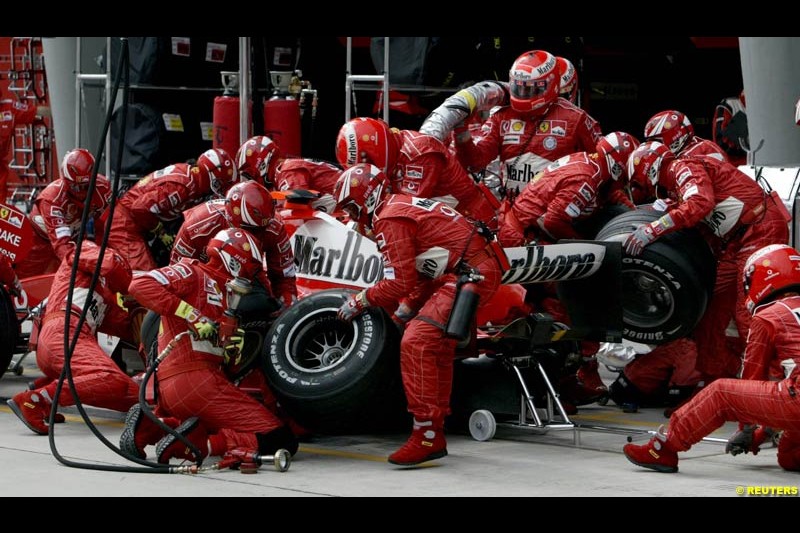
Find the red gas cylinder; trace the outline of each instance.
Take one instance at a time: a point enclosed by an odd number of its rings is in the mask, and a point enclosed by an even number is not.
[[[240,145],[239,124],[239,112],[240,100],[238,96],[230,96],[224,95],[215,97],[213,111],[213,148],[221,148],[225,150],[233,157],[236,153]],[[250,115],[252,112],[252,102],[249,103]],[[247,131],[251,131],[250,126]]]
[[[274,96],[264,103],[264,133],[277,143],[285,157],[301,157],[301,133],[300,128],[301,124],[300,117],[299,101],[295,99],[281,96]]]

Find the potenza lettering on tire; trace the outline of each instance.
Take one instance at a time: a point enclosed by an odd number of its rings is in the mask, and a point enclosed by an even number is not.
[[[623,254],[622,265],[623,338],[647,344],[657,345],[688,336],[692,332],[704,313],[713,289],[716,270],[716,262],[708,244],[695,229],[677,231],[665,236],[645,248],[640,256],[635,257]],[[642,208],[619,215],[610,220],[597,235],[597,240],[622,242],[638,225],[651,222],[663,213]]]

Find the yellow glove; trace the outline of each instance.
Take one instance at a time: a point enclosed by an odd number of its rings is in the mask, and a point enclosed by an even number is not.
[[[228,363],[231,358],[234,358],[234,364],[238,365],[241,360],[242,353],[245,337],[245,329],[237,328],[236,332],[232,335],[228,337],[223,348],[225,362]]]
[[[190,328],[198,339],[211,339],[216,335],[217,329],[217,324],[212,320],[204,315],[198,310],[183,300],[176,310],[175,315],[186,320]]]
[[[173,243],[175,238],[173,235],[166,233],[163,223],[159,221],[156,227],[151,230],[151,233],[156,237],[163,243],[165,247],[170,248]]]
[[[159,237],[159,238],[166,248],[171,248],[172,245],[175,239],[176,238],[172,235],[167,233],[162,233]]]

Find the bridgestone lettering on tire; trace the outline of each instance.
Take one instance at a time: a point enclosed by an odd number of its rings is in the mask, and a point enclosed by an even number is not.
[[[384,312],[376,308],[369,309],[349,323],[336,319],[336,313],[351,292],[347,290],[334,289],[315,293],[298,301],[277,318],[268,332],[264,350],[265,373],[282,407],[301,424],[315,431],[326,433],[341,433],[356,429],[385,429],[396,425],[405,415],[399,367],[399,336],[395,326]]]
[[[623,291],[623,336],[630,340],[647,344],[657,345],[688,336],[693,330],[704,313],[713,289],[716,272],[716,262],[710,248],[697,230],[683,230],[663,237],[645,248],[641,256],[633,257],[623,253],[622,263]],[[622,242],[638,225],[655,220],[664,213],[642,208],[616,216],[595,236],[597,240],[611,241],[618,240]]]

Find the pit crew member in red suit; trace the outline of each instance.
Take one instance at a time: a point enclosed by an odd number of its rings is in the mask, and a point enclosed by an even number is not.
[[[283,221],[275,211],[274,202],[268,190],[256,181],[249,180],[237,184],[229,189],[224,200],[210,200],[184,212],[184,221],[176,236],[170,259],[173,264],[184,257],[207,261],[205,249],[210,239],[222,229],[235,228],[245,229],[257,239],[266,259],[267,271],[260,271],[258,281],[268,293],[280,299],[283,306],[290,306],[297,298],[297,293],[293,251]]]
[[[47,309],[41,326],[36,353],[37,365],[51,381],[46,386],[18,393],[6,403],[25,425],[35,433],[46,435],[49,431],[48,420],[57,385],[65,360],[64,346],[65,320],[69,322],[69,336],[72,340],[77,334],[78,339],[70,360],[70,366],[76,390],[82,403],[118,411],[125,412],[138,401],[139,385],[119,368],[98,343],[96,332],[107,333],[132,342],[133,334],[130,315],[117,304],[117,293],[126,294],[131,278],[131,271],[126,261],[111,248],[106,248],[104,256],[99,255],[100,248],[92,241],[82,241],[70,310],[65,309],[75,255],[75,248],[67,253],[55,275],[48,299]],[[58,401],[59,406],[74,406],[75,401],[65,383]],[[100,277],[93,291],[88,290],[98,261],[101,265]],[[80,315],[87,300],[91,302],[81,329],[76,332]]]
[[[512,198],[526,186],[536,174],[561,157],[580,151],[592,152],[601,135],[600,127],[594,118],[567,100],[559,98],[560,78],[556,57],[543,50],[533,50],[520,55],[512,65],[509,73],[510,95],[510,106],[501,108],[489,118],[482,128],[484,135],[473,142],[468,129],[457,133],[456,146],[459,159],[466,169],[483,169],[491,161],[499,156],[501,161],[501,177],[509,194]]]
[[[32,223],[34,238],[34,243],[27,257],[16,267],[18,275],[22,278],[55,272],[66,254],[74,249],[74,240],[80,228],[80,222],[87,196],[91,196],[90,218],[97,220],[105,210],[110,200],[111,188],[108,178],[98,173],[94,189],[90,191],[89,186],[95,160],[94,156],[87,150],[78,148],[66,153],[60,167],[60,177],[49,184],[38,194],[28,217]]]
[[[275,177],[278,190],[282,191],[299,189],[315,191],[321,194],[320,198],[311,204],[313,208],[327,212],[333,212],[335,205],[335,201],[332,195],[335,184],[342,172],[342,168],[337,165],[325,161],[305,158],[287,158],[280,161]]]
[[[409,466],[444,457],[447,453],[443,419],[450,413],[450,398],[453,374],[453,363],[457,341],[444,332],[455,300],[459,275],[466,269],[475,269],[484,278],[474,285],[480,302],[487,302],[500,284],[505,256],[500,248],[491,244],[478,230],[475,224],[442,202],[399,194],[388,195],[388,180],[380,168],[369,164],[356,164],[342,174],[336,188],[337,209],[345,210],[364,232],[376,241],[384,259],[384,277],[373,286],[352,296],[339,310],[339,318],[350,321],[369,306],[380,306],[392,314],[401,299],[415,292],[424,293],[423,304],[414,318],[408,321],[401,342],[401,373],[409,410],[414,418],[412,434],[406,443],[387,458],[391,464]]]
[[[493,229],[497,227],[495,208],[500,206],[489,189],[476,183],[440,141],[434,137],[416,131],[391,129],[383,120],[371,118],[355,118],[344,124],[339,131],[336,142],[337,161],[346,169],[358,163],[369,163],[375,165],[390,179],[392,192],[424,198],[439,198],[449,195],[457,202],[455,208],[464,215],[483,222]]]
[[[765,192],[754,180],[730,164],[710,156],[676,158],[666,145],[656,142],[646,142],[639,146],[628,159],[628,172],[632,183],[651,196],[672,200],[666,212],[656,221],[638,226],[624,242],[624,253],[633,256],[639,256],[645,247],[663,235],[685,228],[698,228],[715,251],[718,260],[716,281],[712,298],[704,315],[693,334],[697,347],[697,369],[703,374],[706,385],[715,378],[736,376],[741,364],[741,354],[726,350],[725,330],[733,317],[741,339],[745,340],[751,316],[744,305],[745,296],[737,288],[746,260],[755,250],[770,244],[786,244],[788,240],[788,213],[781,202]]]
[[[7,182],[11,172],[9,166],[12,161],[11,142],[14,136],[16,127],[34,123],[39,117],[50,117],[50,108],[46,106],[37,106],[6,97],[0,90],[0,202],[5,202],[8,196]]]
[[[744,292],[747,310],[753,314],[748,334],[741,379],[719,379],[703,389],[673,414],[667,432],[663,426],[649,442],[643,445],[628,444],[622,449],[627,458],[636,465],[662,472],[676,472],[678,468],[678,452],[683,452],[728,421],[739,421],[739,429],[728,441],[725,451],[734,455],[751,452],[757,454],[761,444],[777,430],[784,430],[778,445],[777,462],[785,470],[800,471],[800,399],[798,395],[800,371],[800,323],[797,318],[800,307],[800,252],[786,245],[770,245],[758,250],[747,259],[744,271]]]
[[[205,151],[198,159],[196,165],[177,163],[154,172],[141,179],[118,200],[110,231],[109,244],[128,260],[133,270],[151,270],[156,268],[156,263],[147,245],[150,236],[159,236],[166,245],[172,245],[172,236],[164,233],[163,223],[175,220],[181,216],[183,211],[206,200],[209,195],[224,196],[230,186],[239,181],[233,160],[227,152],[218,148]]]
[[[575,239],[591,237],[580,235],[576,227],[577,223],[590,217],[608,203],[630,203],[622,192],[627,184],[627,159],[639,143],[633,136],[624,132],[614,132],[600,138],[592,153],[580,152],[562,158],[537,175],[521,192],[512,203],[508,197],[503,204],[509,204],[497,238],[504,247],[521,246],[532,241],[542,244],[554,243],[561,239]],[[585,359],[576,374],[565,377],[560,386],[564,401],[570,411],[576,406],[595,402],[608,392],[600,376],[595,355],[600,345],[595,342],[583,342],[581,350]],[[569,318],[565,308],[556,298],[554,284],[545,284],[543,298],[535,291],[530,296],[545,311],[553,315],[556,320],[569,323]]]
[[[561,239],[572,239],[583,238],[574,227],[576,223],[594,214],[605,204],[616,198],[625,196],[622,192],[628,183],[626,163],[629,156],[639,144],[636,138],[625,132],[613,132],[601,138],[591,152],[578,152],[565,157],[550,165],[527,185],[513,202],[508,210],[498,235],[499,240],[504,247],[520,246],[534,240],[540,243],[554,243]]]
[[[577,100],[578,92],[578,75],[577,70],[572,62],[563,57],[557,56],[556,58],[559,75],[559,92],[558,96],[578,106]]]
[[[224,371],[226,346],[218,346],[216,325],[220,322],[227,307],[225,284],[234,278],[254,279],[262,268],[262,256],[256,239],[243,229],[222,230],[210,240],[206,248],[207,264],[194,259],[186,259],[135,278],[130,285],[130,293],[139,303],[161,315],[161,329],[158,339],[159,352],[181,333],[190,330],[194,335],[181,338],[158,368],[158,412],[184,420],[177,430],[196,445],[202,455],[222,455],[227,450],[242,448],[262,454],[273,454],[282,447],[294,455],[298,446],[296,438],[288,427],[263,404],[233,384]],[[198,460],[184,444],[173,435],[167,435],[155,444],[158,462],[167,463],[173,458]],[[154,444],[142,438],[138,442],[145,444]]]
[[[621,401],[647,397],[657,390],[666,388],[670,380],[676,376],[685,376],[681,381],[685,389],[693,389],[692,383],[700,387],[704,385],[703,376],[695,371],[696,347],[692,339],[682,339],[657,346],[623,369],[612,390],[612,396]],[[714,142],[695,136],[693,126],[686,115],[676,110],[665,110],[655,114],[646,123],[644,133],[646,141],[656,141],[667,145],[677,158],[695,157],[708,155],[723,161],[728,161],[728,157],[723,149]],[[636,187],[636,182],[631,183],[631,195],[634,203],[641,204],[656,198],[644,198],[645,189]],[[728,337],[727,349],[736,349],[739,339]],[[672,400],[681,401],[683,394],[670,396]],[[673,410],[669,407],[664,414],[668,414]],[[740,351],[745,339],[741,339]]]
[[[335,184],[342,171],[340,167],[325,161],[303,158],[285,158],[276,143],[267,136],[256,136],[247,140],[238,150],[235,159],[241,177],[258,181],[263,184],[270,190],[288,190],[301,189],[319,192],[322,196],[311,204],[313,208],[331,212],[335,203],[331,195]]]
[[[721,161],[728,161],[728,157],[720,146],[714,142],[695,135],[693,126],[688,118],[684,113],[674,110],[666,110],[655,114],[647,122],[644,129],[644,135],[645,141],[657,141],[667,146],[676,157],[682,158],[709,155]]]

